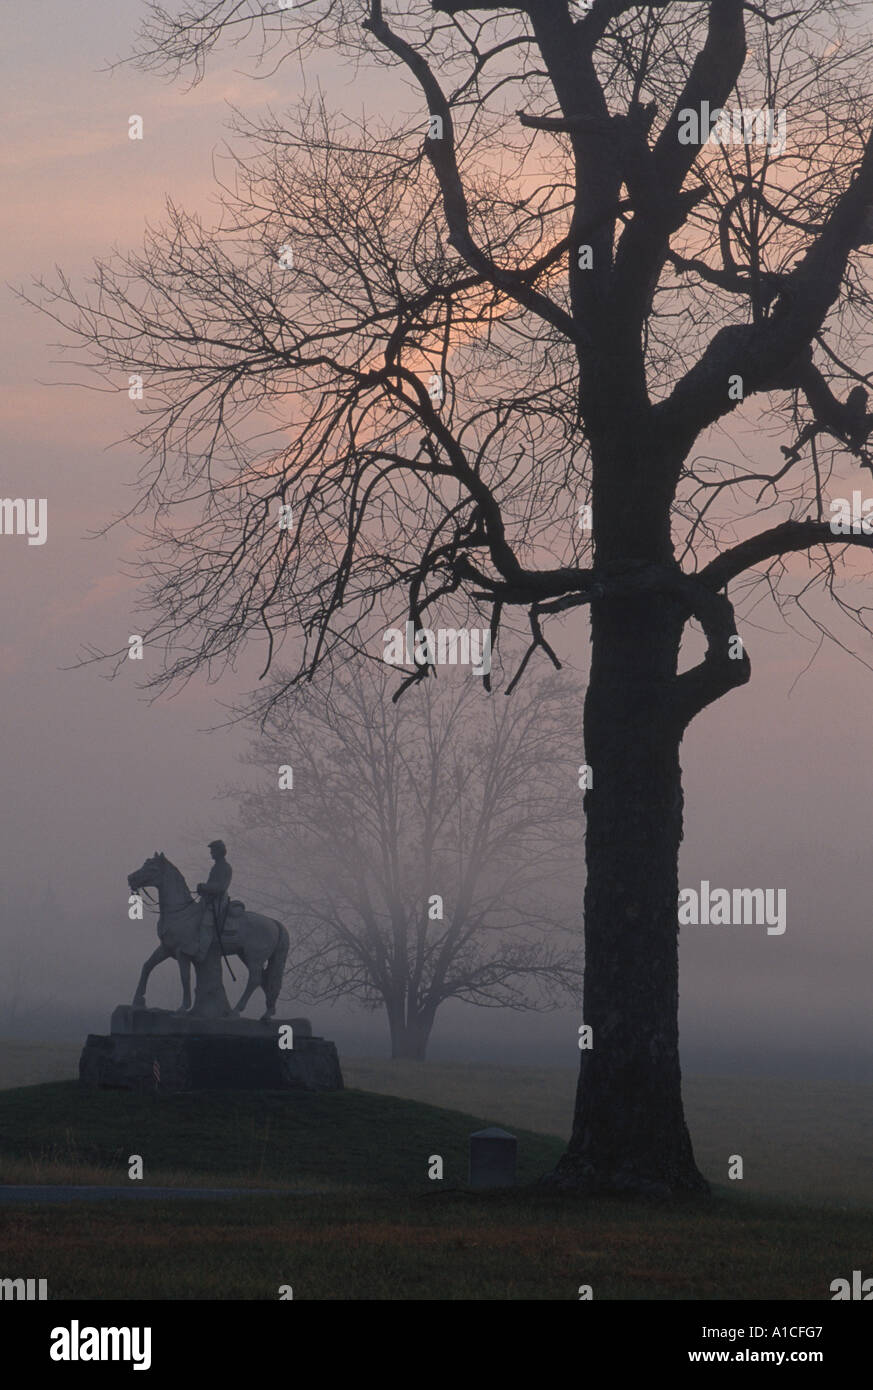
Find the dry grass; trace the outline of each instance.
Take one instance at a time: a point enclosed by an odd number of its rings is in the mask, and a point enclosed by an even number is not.
[[[752,1202],[732,1192],[710,1202],[664,1207],[608,1201],[559,1199],[529,1192],[485,1197],[450,1193],[234,1199],[223,1202],[162,1202],[0,1210],[0,1264],[49,1281],[49,1298],[276,1300],[280,1285],[291,1284],[295,1300],[577,1300],[580,1284],[591,1284],[595,1299],[695,1300],[756,1299],[829,1301],[832,1278],[863,1265],[873,1244],[873,1213],[844,1214]]]

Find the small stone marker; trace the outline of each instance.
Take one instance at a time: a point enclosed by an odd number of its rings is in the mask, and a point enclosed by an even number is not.
[[[517,1138],[499,1127],[490,1127],[474,1133],[470,1137],[469,1184],[472,1188],[514,1187],[516,1180]]]

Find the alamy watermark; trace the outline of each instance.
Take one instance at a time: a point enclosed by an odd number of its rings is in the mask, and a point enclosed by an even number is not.
[[[832,533],[836,535],[869,535],[873,534],[873,498],[863,498],[861,490],[853,490],[851,501],[846,498],[836,498],[829,503],[829,510],[832,514],[829,524]]]
[[[80,1326],[78,1319],[72,1319],[69,1327],[57,1326],[51,1332],[50,1358],[54,1361],[131,1361],[133,1370],[148,1370],[151,1365],[151,1327],[112,1327]]]
[[[405,633],[397,628],[390,628],[383,633],[383,661],[393,665],[471,665],[475,675],[487,676],[491,669],[491,629],[419,629],[410,621],[405,624]]]
[[[44,545],[47,538],[47,499],[0,498],[0,535],[27,535],[28,545]]]
[[[784,151],[786,143],[787,116],[785,110],[777,111],[771,108],[742,108],[732,111],[720,108],[711,111],[709,101],[702,101],[699,108],[684,108],[680,110],[678,140],[680,144],[709,144],[721,145],[763,143],[771,147],[777,156]]]
[[[44,1301],[48,1299],[47,1286],[47,1280],[43,1278],[19,1278],[0,1278],[0,1301],[12,1300],[35,1301]]]
[[[832,1296],[832,1301],[852,1300],[857,1301],[873,1301],[873,1278],[864,1278],[861,1270],[852,1270],[851,1284],[847,1278],[836,1278],[829,1285]]]
[[[720,888],[711,889],[708,880],[702,880],[699,891],[692,888],[682,889],[679,894],[678,922],[682,925],[767,925],[767,934],[780,935],[785,932],[787,923],[787,889],[737,888],[731,890]]]

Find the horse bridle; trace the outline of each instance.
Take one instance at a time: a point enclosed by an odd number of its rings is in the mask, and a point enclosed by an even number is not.
[[[189,895],[189,901],[177,907],[164,909],[162,915],[171,915],[185,910],[192,905],[196,905],[196,900],[193,895]],[[155,885],[143,885],[141,888],[133,890],[141,893],[145,896],[147,901],[160,911],[160,905],[159,901],[151,897],[148,891],[148,887]]]

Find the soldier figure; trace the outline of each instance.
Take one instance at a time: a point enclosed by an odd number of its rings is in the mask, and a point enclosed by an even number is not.
[[[206,926],[206,913],[210,909],[218,940],[221,945],[221,934],[229,905],[228,889],[232,878],[232,869],[226,858],[226,848],[222,840],[215,840],[208,845],[214,862],[206,882],[197,884],[197,890],[204,902],[204,912],[203,925]]]

